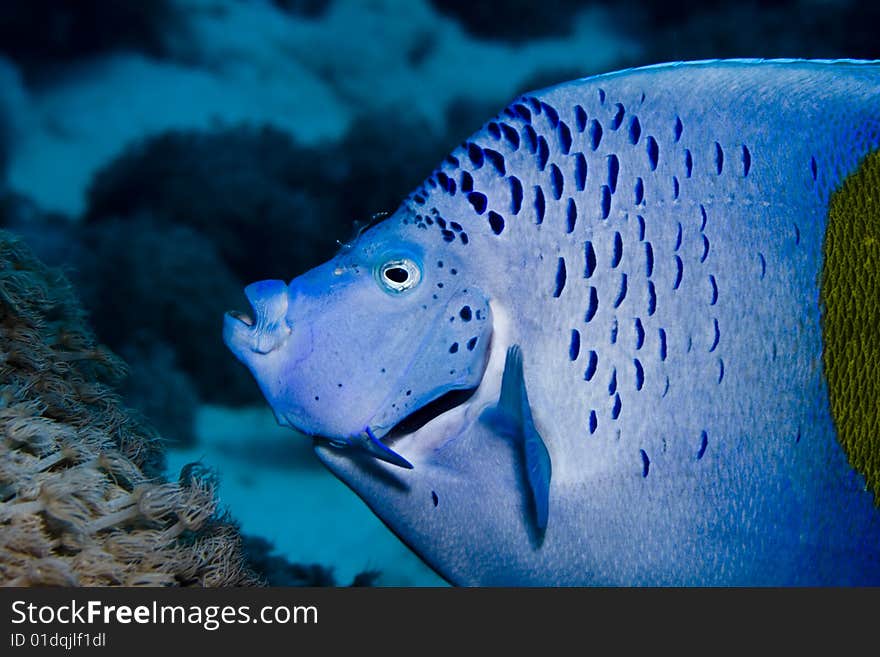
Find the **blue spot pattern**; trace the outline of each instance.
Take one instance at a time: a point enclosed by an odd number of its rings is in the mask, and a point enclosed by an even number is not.
[[[452,154],[411,198],[419,228],[433,227],[450,247],[467,246],[478,233],[483,240],[515,235],[512,229],[548,231],[584,251],[562,249],[545,263],[541,290],[560,304],[582,303],[578,324],[570,327],[565,353],[585,385],[611,381],[604,405],[593,402],[586,410],[588,435],[621,436],[602,420],[621,421],[633,394],[667,395],[670,383],[663,368],[693,351],[713,354],[718,385],[724,382],[723,336],[716,310],[723,296],[719,280],[712,268],[713,227],[710,206],[689,203],[690,180],[721,176],[749,177],[756,165],[752,149],[746,143],[696,142],[679,115],[660,121],[645,109],[651,94],[642,94],[636,103],[610,97],[602,89],[591,101],[562,106],[528,95],[519,98]],[[659,308],[700,285],[707,314],[688,336],[661,324]],[[439,215],[430,204],[436,195],[463,200],[455,222]],[[659,204],[683,200],[694,214],[676,213],[671,218],[656,210]],[[610,340],[595,344],[592,326],[611,327]],[[704,431],[696,454],[699,461],[706,452],[708,439]],[[645,477],[652,464],[645,450],[639,450]],[[767,273],[766,259],[757,253],[761,279]],[[814,156],[809,171],[815,182],[819,170]],[[794,244],[800,241],[799,227],[793,226]],[[583,276],[572,278],[574,269],[582,266]],[[662,231],[653,230],[663,221],[668,222]],[[589,335],[592,349],[583,349]]]

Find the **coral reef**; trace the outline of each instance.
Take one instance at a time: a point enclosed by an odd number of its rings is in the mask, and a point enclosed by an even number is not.
[[[293,564],[281,555],[275,553],[273,545],[268,541],[260,537],[244,536],[244,549],[249,563],[265,580],[269,586],[339,586],[332,569],[320,564]],[[377,571],[364,571],[356,575],[349,586],[355,587],[372,586],[381,574]]]
[[[126,50],[104,50],[88,58],[69,57],[42,66],[35,64],[26,71],[28,112],[8,172],[15,189],[34,199],[43,208],[78,216],[85,207],[85,189],[96,170],[118,155],[132,141],[171,130],[209,130],[245,123],[278,125],[302,144],[315,145],[328,140],[338,142],[358,119],[379,115],[384,125],[370,127],[390,132],[396,123],[412,121],[441,131],[444,112],[457,97],[469,97],[499,108],[524,87],[522,83],[542,71],[566,69],[581,75],[611,68],[622,54],[637,50],[632,40],[622,41],[604,11],[585,11],[574,17],[569,36],[524,43],[519,46],[470,38],[455,21],[438,14],[426,0],[371,0],[275,0],[168,0],[180,29],[161,28],[168,49],[158,57],[137,44]]]
[[[116,352],[126,355],[133,367],[144,374],[151,372],[159,376],[141,380],[138,407],[147,412],[162,408],[168,382],[162,372],[151,359],[163,352],[178,385],[195,391],[203,401],[218,403],[242,403],[260,399],[257,388],[236,363],[231,363],[224,355],[220,328],[223,314],[228,309],[242,306],[242,281],[231,272],[211,240],[191,226],[161,221],[147,213],[131,217],[115,219],[81,227],[83,252],[72,275],[100,339]],[[193,394],[187,393],[187,399],[175,401],[175,406],[189,402]]]
[[[1,190],[5,180],[11,148],[11,132],[8,118],[2,106],[0,106],[0,188]]]
[[[0,23],[0,51],[18,62],[28,71],[48,65],[67,62],[113,49],[139,50],[152,55],[163,55],[167,49],[167,41],[180,17],[171,0],[146,0],[130,3],[111,0],[78,0],[75,4],[65,0],[5,0],[3,8],[3,19]]]
[[[84,259],[79,226],[64,215],[44,212],[30,199],[18,193],[0,188],[0,229],[8,230],[23,239],[39,260],[62,269],[69,277],[76,276],[78,263]]]
[[[160,225],[185,224],[208,239],[235,276],[244,282],[264,278],[289,278],[329,258],[338,247],[337,241],[351,238],[354,220],[365,220],[378,211],[394,209],[399,202],[462,136],[476,129],[488,111],[482,104],[454,103],[447,114],[446,130],[438,133],[417,122],[389,122],[384,115],[371,115],[356,121],[341,142],[310,146],[300,144],[287,133],[272,126],[240,126],[209,131],[170,131],[137,143],[99,170],[90,185],[85,221],[91,224],[148,214]],[[402,139],[401,134],[421,134],[421,139]]]
[[[319,18],[325,14],[331,4],[331,0],[271,0],[272,4],[281,10],[285,12],[310,18]]]
[[[645,50],[629,64],[722,57],[757,57],[878,58],[880,50],[872,27],[880,17],[880,5],[859,0],[685,0],[673,3],[662,0],[562,0],[548,3],[536,3],[519,0],[502,5],[488,0],[430,0],[437,11],[458,21],[467,32],[479,38],[522,44],[541,38],[568,34],[575,26],[574,15],[591,7],[602,6],[612,13],[616,27],[640,41]]]
[[[95,223],[117,218],[130,218],[148,213],[159,226],[186,225],[213,244],[219,256],[239,280],[246,281],[255,274],[263,278],[289,277],[292,268],[333,251],[341,222],[350,220],[331,214],[322,216],[321,209],[309,196],[304,182],[315,163],[311,152],[296,145],[288,134],[274,128],[238,127],[213,131],[170,131],[135,144],[97,173],[89,188],[89,202],[85,222]],[[123,227],[120,223],[119,230],[127,229],[134,236],[138,231],[136,226]],[[175,242],[166,240],[165,257],[169,258],[167,246]]]
[[[22,112],[23,107],[26,103],[20,75],[16,67],[0,56],[0,190],[3,190],[10,159],[12,155],[17,121]]]
[[[181,366],[173,343],[180,331],[202,332],[211,336],[216,332],[217,316],[238,299],[238,283],[226,276],[226,267],[215,258],[212,246],[183,227],[160,230],[147,220],[129,222],[122,231],[117,221],[104,222],[99,228],[86,227],[63,216],[43,213],[32,201],[12,192],[0,192],[0,227],[12,231],[23,240],[41,261],[62,269],[75,285],[100,339],[128,362],[130,374],[120,382],[117,391],[127,404],[148,417],[169,444],[190,444],[194,439],[194,414],[200,399],[193,377],[230,379],[227,385],[215,389],[238,402],[257,398],[257,389],[246,377],[239,376],[238,366],[217,358],[210,339],[193,341],[186,362],[193,367],[187,371]],[[169,236],[174,243],[179,260],[155,255]],[[202,277],[193,277],[186,264],[206,265],[208,273]],[[131,249],[118,249],[120,243],[131,244]],[[130,302],[138,294],[138,303]],[[187,304],[182,309],[173,304]]]
[[[3,123],[3,118],[0,114],[0,186],[2,186],[4,182],[8,162],[9,152],[8,134]]]
[[[163,481],[158,475],[162,462],[157,433],[122,406],[111,385],[124,371],[124,363],[96,342],[83,320],[83,313],[66,278],[37,261],[21,241],[2,231],[0,235],[0,511],[0,583],[15,585],[186,585],[223,586],[256,584],[258,579],[244,564],[237,527],[217,512],[214,477],[197,466],[184,469],[178,482]]]
[[[129,367],[129,375],[119,384],[119,392],[125,403],[147,417],[170,448],[195,444],[197,439],[195,433],[196,414],[200,400],[190,376],[178,365],[173,347],[150,335],[143,340],[134,339],[127,342],[119,353]]]
[[[518,44],[542,37],[568,35],[574,27],[572,14],[595,3],[578,0],[559,0],[549,3],[537,3],[530,0],[513,0],[501,4],[488,0],[430,0],[434,8],[441,13],[453,17],[460,22],[469,33],[477,37],[500,40]]]
[[[880,49],[873,26],[880,17],[880,5],[859,0],[721,0],[710,2],[694,0],[672,3],[655,0],[604,0],[617,18],[617,22],[627,33],[644,40],[644,51],[634,63],[651,63],[663,61],[732,57],[864,58],[873,59],[880,57]]]

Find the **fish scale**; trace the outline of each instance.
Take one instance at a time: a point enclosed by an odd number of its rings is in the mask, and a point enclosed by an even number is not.
[[[330,436],[334,442],[364,448],[411,471],[382,464],[353,449],[335,450],[319,437],[317,455],[440,574],[461,584],[795,584],[880,582],[880,520],[865,465],[869,427],[846,425],[854,438],[839,439],[823,368],[824,330],[847,330],[821,322],[820,285],[830,200],[842,193],[843,184],[880,145],[880,72],[871,62],[732,61],[650,67],[584,79],[523,95],[462,143],[390,217],[366,232],[338,259],[290,283],[289,346],[257,358],[242,348],[255,339],[251,327],[227,342],[250,367],[277,413],[320,437],[349,426],[351,435]],[[341,296],[320,293],[346,265],[376,272],[399,256],[420,266],[421,278],[393,303],[374,289],[381,276],[351,275]],[[386,378],[378,378],[338,346],[353,338],[331,324],[335,317],[355,317],[361,330],[393,335],[394,350],[377,342],[369,362],[388,362]],[[368,382],[370,392],[332,408],[313,402],[301,390],[322,385],[321,370],[339,368]],[[408,410],[429,407],[439,396],[462,387],[471,395],[409,432],[396,432],[392,426]],[[464,327],[454,301],[464,288],[484,321]],[[311,344],[297,346],[298,322],[311,328]],[[411,398],[376,408],[375,398],[398,399],[405,383]],[[334,335],[333,347],[324,347],[313,324]],[[832,391],[853,388],[844,368]],[[848,274],[834,275],[840,285],[865,286]],[[360,425],[382,448],[354,437]],[[397,312],[408,304],[419,310],[409,320]],[[478,341],[473,352],[460,348],[470,336]],[[277,390],[279,367],[290,381]]]
[[[631,114],[648,134],[643,145],[622,129],[627,103],[597,96],[593,105],[573,104],[565,111],[550,102],[527,96],[519,100],[529,109],[529,121],[503,113],[487,126],[503,124],[512,132],[518,126],[532,126],[540,144],[549,145],[546,164],[539,145],[534,152],[521,153],[511,144],[498,143],[502,131],[486,129],[481,137],[468,142],[467,149],[452,153],[461,167],[446,162],[440,170],[447,178],[462,170],[474,181],[472,193],[485,194],[488,208],[512,208],[513,200],[498,185],[499,170],[485,167],[482,151],[499,149],[513,174],[531,170],[537,197],[545,200],[542,223],[525,230],[550,233],[550,249],[560,254],[548,263],[539,250],[542,270],[561,308],[548,308],[546,317],[568,321],[589,306],[588,286],[607,290],[590,322],[580,322],[573,328],[585,331],[585,338],[599,353],[598,381],[610,372],[620,372],[620,393],[601,400],[574,377],[565,384],[581,388],[583,430],[600,439],[619,435],[625,414],[623,401],[643,392],[662,399],[667,377],[660,365],[658,349],[652,357],[638,354],[631,340],[612,339],[612,328],[622,320],[628,324],[644,315],[649,330],[657,334],[664,329],[656,311],[651,312],[652,297],[671,298],[682,305],[702,292],[693,285],[712,274],[704,271],[708,260],[705,211],[698,200],[689,199],[688,191],[662,182],[686,175],[681,118],[654,117],[641,92],[631,104],[644,114]],[[693,341],[715,343],[717,319],[707,317],[703,307],[701,324],[669,332],[677,358],[695,358]],[[557,295],[559,263],[575,263],[587,237],[603,256],[591,279],[566,278],[567,286]],[[651,278],[637,258],[639,243],[651,244],[650,237],[667,246],[657,252],[664,260],[653,267]],[[718,175],[717,141],[702,148],[707,166],[697,169],[694,184]],[[576,177],[577,157],[585,157],[587,170],[596,172],[579,192]],[[580,110],[593,121],[583,131],[572,134],[567,122],[577,123]],[[644,190],[640,204],[624,195],[623,189],[634,186],[639,179]],[[585,219],[569,231],[569,198]],[[650,132],[665,133],[664,160],[660,161],[658,140]],[[428,205],[434,197],[424,187],[415,194]],[[652,362],[651,385],[645,387],[644,370]],[[572,234],[568,244],[557,242],[560,232]],[[590,413],[596,414],[598,428],[590,432]],[[603,194],[611,196],[610,209],[604,209]],[[539,345],[525,352],[543,355]],[[640,240],[640,221],[645,222],[644,240]],[[535,241],[528,238],[522,240],[530,251]],[[670,235],[669,225],[676,225],[676,238]],[[549,335],[546,318],[541,338]],[[672,307],[676,317],[684,312],[678,307]],[[684,262],[688,263],[688,280],[684,276]],[[641,452],[634,453],[634,460],[641,460]],[[569,171],[568,181],[560,172]],[[649,292],[649,280],[656,288]],[[683,234],[677,238],[679,224]]]

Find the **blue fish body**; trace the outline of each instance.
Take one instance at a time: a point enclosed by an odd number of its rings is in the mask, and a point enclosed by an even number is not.
[[[391,216],[368,229],[331,261],[289,283],[266,281],[247,288],[257,319],[225,318],[228,347],[251,369],[280,421],[317,437],[317,455],[431,566],[453,583],[472,585],[752,585],[880,584],[880,513],[865,478],[842,447],[824,370],[821,283],[830,198],[880,143],[880,64],[867,62],[723,61],[654,66],[580,80],[520,97],[453,153]]]

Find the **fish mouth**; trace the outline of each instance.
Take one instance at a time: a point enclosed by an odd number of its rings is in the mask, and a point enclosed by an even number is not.
[[[226,316],[228,316],[232,319],[237,321],[249,327],[253,327],[255,323],[254,319],[246,313],[234,310],[226,311]]]
[[[223,339],[228,348],[240,359],[252,352],[258,352],[257,345],[257,324],[252,314],[236,310],[229,310],[224,313],[223,332]]]
[[[348,437],[342,440],[320,436],[314,436],[317,445],[322,444],[343,448],[354,448],[384,462],[406,469],[412,469],[414,465],[391,447],[400,439],[410,438],[437,424],[443,418],[466,406],[478,389],[478,386],[465,389],[457,389],[446,392],[402,419],[388,430],[383,432],[378,437],[368,425],[359,435]]]
[[[233,351],[243,353],[249,350],[261,354],[265,354],[279,347],[291,333],[291,327],[287,324],[286,317],[289,302],[287,284],[279,280],[268,280],[255,283],[245,288],[245,295],[250,306],[250,313],[236,310],[227,311],[224,316],[224,340]]]
[[[406,469],[413,469],[413,464],[393,448],[399,442],[418,439],[420,451],[435,443],[434,438],[448,436],[453,437],[459,433],[453,427],[462,425],[475,396],[479,390],[479,386],[450,390],[407,415],[386,431],[381,432],[378,437],[368,425],[359,435],[340,439],[323,436],[313,436],[317,445],[326,445],[338,448],[353,448],[379,460]],[[433,436],[427,445],[423,439],[426,435]]]
[[[253,332],[255,323],[252,317],[248,314],[240,311],[231,310],[224,313],[223,330],[223,340],[227,347],[240,359],[246,354],[252,350],[251,345],[253,341]]]
[[[385,433],[381,440],[388,445],[406,436],[417,432],[427,425],[449,412],[466,404],[477,392],[479,385],[470,388],[450,390],[402,419]]]
[[[490,305],[492,316],[491,334],[482,375],[476,387],[451,390],[411,413],[391,428],[383,437],[383,442],[414,461],[429,460],[435,452],[460,436],[469,427],[478,422],[483,410],[497,401],[500,393],[502,377],[507,349],[513,341],[513,326],[506,308],[495,300],[491,300]]]

